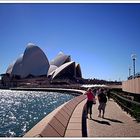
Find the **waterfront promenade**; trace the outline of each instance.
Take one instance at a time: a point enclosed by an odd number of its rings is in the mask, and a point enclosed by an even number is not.
[[[140,123],[139,123],[132,117],[124,111],[121,108],[113,99],[110,99],[107,103],[106,109],[105,118],[99,118],[98,115],[98,100],[96,104],[97,105],[93,105],[93,110],[92,119],[86,118],[86,115],[84,110],[86,102],[86,95],[80,95],[80,96],[62,106],[59,110],[51,113],[54,114],[54,118],[52,114],[49,115],[45,118],[27,133],[24,137],[76,137],[95,137],[93,138],[100,137],[125,137],[123,138],[130,137],[140,137]],[[84,91],[81,92],[84,93]]]
[[[92,119],[87,119],[87,131],[88,137],[140,137],[140,123],[136,122],[134,118],[131,117],[131,116],[121,109],[121,107],[112,99],[107,102],[105,117],[104,119],[98,117],[98,101],[97,103],[94,107],[93,105],[93,112]]]
[[[93,109],[92,119],[88,118],[87,120],[86,118],[86,126],[84,125],[85,128],[82,129],[86,129],[86,133],[85,130],[83,132],[87,134],[81,134],[79,130],[81,129],[82,123],[79,116],[77,115],[77,121],[73,122],[73,129],[70,134],[69,132],[69,129],[66,130],[66,134],[65,137],[82,137],[82,135],[89,137],[125,137],[123,138],[130,137],[140,137],[140,123],[137,122],[137,121],[124,111],[121,108],[121,107],[112,99],[107,102],[105,118],[99,118],[98,115],[98,101],[97,104],[93,106],[92,111]],[[76,109],[75,113],[76,112],[81,112],[83,105],[79,105]],[[71,120],[75,119],[74,118],[73,116],[76,118],[76,115],[72,115]],[[82,102],[85,103],[86,103],[86,99]],[[80,122],[81,122],[81,124],[77,123]],[[84,118],[86,117],[84,116],[83,116]]]

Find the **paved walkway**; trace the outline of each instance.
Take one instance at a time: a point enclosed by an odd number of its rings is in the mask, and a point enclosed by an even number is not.
[[[84,114],[83,112],[84,116],[82,119],[82,114],[83,108],[86,102],[86,99],[82,97],[76,97],[75,99],[70,102],[66,105],[61,107],[62,111],[61,113],[59,109],[59,111],[53,112],[42,120],[27,133],[26,133],[25,137],[56,137],[63,137],[63,135],[64,134],[64,137],[83,137],[81,136],[93,137],[140,137],[140,123],[137,123],[134,118],[133,118],[128,114],[121,109],[113,99],[109,100],[107,103],[105,117],[104,119],[98,117],[98,100],[96,105],[93,105],[93,111],[92,118],[94,119],[86,119],[85,116],[85,111]],[[63,134],[60,135],[58,135],[58,132],[62,130],[61,128],[66,128],[66,132],[64,129],[63,130]],[[57,122],[56,124],[56,120],[59,121],[59,125],[61,122],[61,126],[60,128]],[[56,133],[52,133],[57,130],[57,136]],[[53,127],[53,131],[52,130],[49,126]],[[65,120],[69,121],[67,126],[67,121],[63,121]],[[83,94],[86,91],[82,91]],[[74,109],[72,113],[71,109]],[[82,98],[79,100],[79,99],[76,98]],[[48,89],[44,89],[42,90],[46,90]],[[79,105],[78,103],[78,99],[79,101]]]
[[[87,133],[88,137],[140,137],[140,123],[137,123],[134,118],[133,118],[128,114],[125,112],[112,100],[112,99],[107,102],[105,117],[104,119],[98,117],[98,103],[92,107],[93,111],[92,118],[94,119],[87,119]]]
[[[84,104],[85,106],[86,100],[84,100],[79,104],[78,105],[75,109],[69,121],[69,123],[66,130],[65,137],[82,137],[82,120],[83,108]]]

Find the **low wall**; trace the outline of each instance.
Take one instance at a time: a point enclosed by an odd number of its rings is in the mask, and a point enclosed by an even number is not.
[[[140,94],[140,78],[137,78],[133,79],[122,82],[122,90],[128,92],[138,94]]]
[[[20,87],[22,88],[19,87],[17,88],[10,88],[10,90],[17,90],[22,91],[20,90],[27,91],[45,91],[43,92],[47,91],[52,92],[50,91],[55,92],[65,92],[63,91],[68,92],[75,95],[81,95],[85,93],[85,91],[83,90],[72,89],[58,88],[24,88]]]
[[[55,110],[38,123],[29,131],[23,136],[26,137],[64,137],[65,135],[66,130],[69,123],[69,121],[77,105],[81,103],[85,98],[86,100],[86,95],[80,95],[81,96],[78,96],[66,103],[62,105]],[[82,94],[86,91],[79,91]],[[74,92],[75,90],[70,90]],[[78,90],[75,91],[77,91],[78,93]],[[81,116],[82,118],[82,115]]]

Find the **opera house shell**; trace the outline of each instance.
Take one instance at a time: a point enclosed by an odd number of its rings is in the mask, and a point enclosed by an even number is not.
[[[37,46],[31,43],[29,43],[26,48],[23,54],[21,54],[17,60],[8,66],[6,73],[8,73],[10,76],[11,77],[19,76],[21,78],[27,78],[31,75],[35,77],[41,76],[45,76],[50,78],[51,80],[56,79],[61,79],[70,78],[68,79],[79,77],[77,78],[82,78],[82,76],[81,69],[79,64],[74,62],[75,61],[71,61],[71,57],[68,55],[63,54],[65,53],[60,52],[54,59],[49,62],[47,57],[43,51]]]
[[[59,53],[54,59],[50,61],[50,65],[54,65],[58,67],[62,65],[67,62],[70,62],[71,60],[70,56],[63,54],[65,53],[60,52]]]
[[[47,75],[49,67],[49,62],[46,56],[42,50],[37,46],[33,44],[29,43],[27,46],[27,47],[24,52],[24,54],[20,55],[18,59],[16,60],[14,64],[10,65],[7,70],[6,73],[8,73],[12,76],[20,76],[22,78],[28,77],[30,75],[36,76]]]

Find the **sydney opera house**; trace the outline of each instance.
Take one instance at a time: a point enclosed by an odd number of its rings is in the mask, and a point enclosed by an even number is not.
[[[11,79],[14,78],[23,79],[27,79],[30,77],[46,77],[51,80],[50,81],[58,79],[75,79],[82,78],[81,67],[80,69],[80,64],[76,63],[75,61],[71,61],[71,56],[69,55],[65,55],[64,53],[60,52],[53,60],[49,61],[47,57],[43,51],[37,46],[31,43],[29,43],[26,48],[23,54],[22,54],[17,58],[18,59],[11,64],[10,64],[6,71],[6,74],[4,75],[8,75]]]

